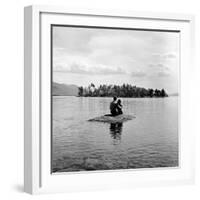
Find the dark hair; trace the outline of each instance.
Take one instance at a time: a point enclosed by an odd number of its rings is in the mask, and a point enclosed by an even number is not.
[[[116,95],[115,97],[114,95],[113,100],[116,101],[117,99]]]
[[[119,98],[117,102],[119,104],[121,104],[121,100]]]

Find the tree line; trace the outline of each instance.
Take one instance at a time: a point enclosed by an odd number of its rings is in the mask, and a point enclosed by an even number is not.
[[[111,97],[115,96],[120,97],[167,97],[168,95],[164,89],[161,90],[157,89],[153,89],[151,88],[147,89],[139,87],[134,86],[129,84],[117,85],[106,85],[104,84],[97,87],[92,83],[87,87],[81,87],[83,86],[78,87],[78,96],[83,97]]]

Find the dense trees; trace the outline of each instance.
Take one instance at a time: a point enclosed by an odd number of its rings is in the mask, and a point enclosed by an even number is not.
[[[92,83],[87,87],[79,87],[79,91],[78,94],[79,96],[90,97],[110,97],[114,96],[121,97],[166,97],[168,96],[164,89],[160,90],[156,89],[147,89],[130,85],[131,84],[124,84],[120,86],[118,85],[106,85],[104,84],[97,87]]]

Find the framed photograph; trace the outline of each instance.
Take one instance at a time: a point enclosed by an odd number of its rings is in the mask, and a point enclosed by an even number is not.
[[[24,188],[27,193],[41,193],[62,192],[101,189],[113,189],[153,185],[160,185],[192,183],[194,179],[194,140],[192,123],[190,91],[193,67],[194,31],[194,17],[190,15],[123,11],[72,9],[60,7],[42,6],[30,6],[25,8],[25,117]]]

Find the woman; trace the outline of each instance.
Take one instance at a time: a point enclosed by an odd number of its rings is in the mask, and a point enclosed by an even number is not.
[[[123,114],[122,110],[122,106],[121,101],[119,98],[117,102],[117,107],[116,107],[117,109],[117,113],[118,115]]]

